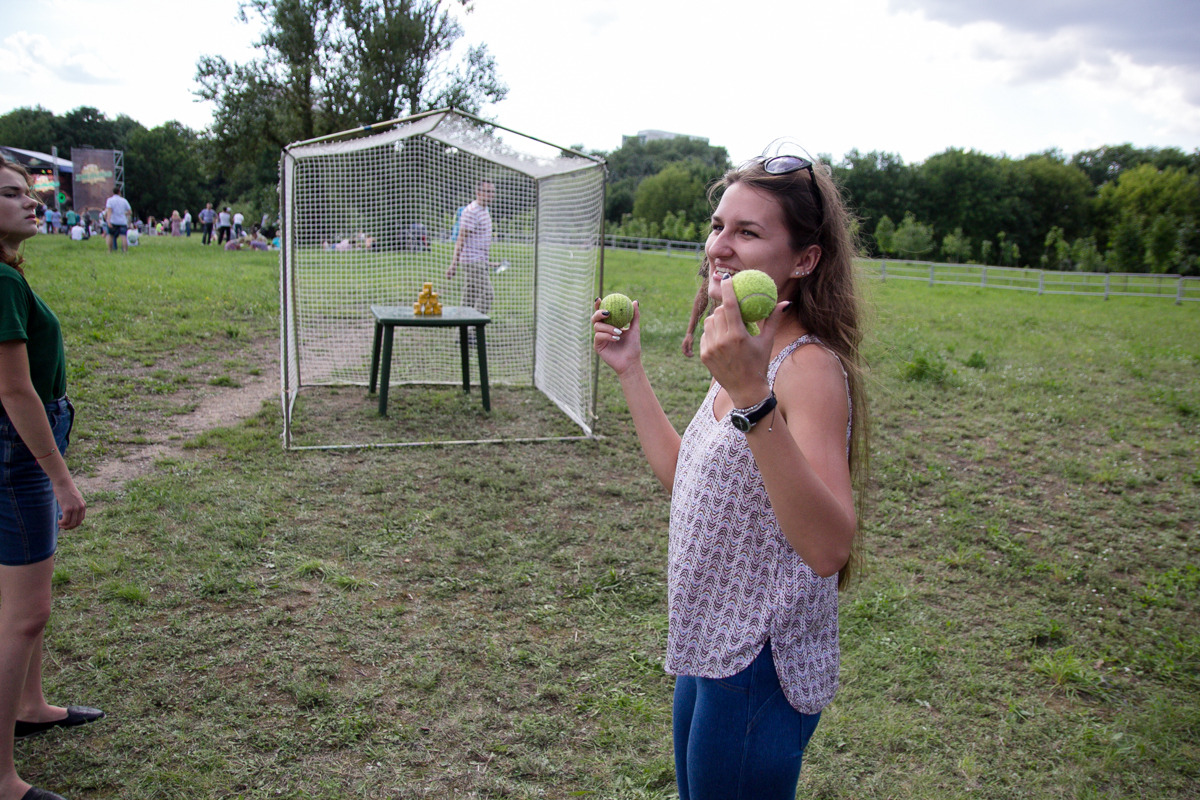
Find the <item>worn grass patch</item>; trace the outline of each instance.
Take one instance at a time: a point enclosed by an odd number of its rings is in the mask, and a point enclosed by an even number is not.
[[[19,743],[16,757],[23,777],[69,796],[101,798],[674,797],[670,728],[671,680],[663,674],[667,498],[642,460],[617,384],[606,374],[600,381],[598,441],[469,447],[284,453],[276,410],[195,437],[188,452],[106,497],[84,527],[64,536],[55,575],[56,607],[47,637],[46,684],[54,701],[99,704],[111,716],[99,724]],[[843,688],[826,712],[806,756],[801,796],[831,798],[1189,798],[1200,794],[1200,606],[1198,540],[1200,310],[1164,301],[1054,297],[889,282],[871,285],[875,488],[864,535],[867,571],[842,598]],[[63,316],[81,421],[72,461],[88,464],[196,389],[254,370],[251,342],[276,326],[274,257],[208,251],[169,238],[119,258],[84,258],[66,242],[34,239],[27,248],[32,283]],[[610,252],[604,287],[642,300],[648,369],[675,424],[685,425],[708,384],[704,366],[678,353],[696,279],[690,260]],[[450,428],[479,424],[478,397],[449,391],[439,410]],[[102,292],[111,280],[127,291],[173,298],[170,314]],[[362,392],[340,403],[373,425],[374,399]],[[410,416],[402,393],[389,420],[400,425]],[[908,375],[919,356],[940,380]],[[100,339],[78,318],[106,319]]]

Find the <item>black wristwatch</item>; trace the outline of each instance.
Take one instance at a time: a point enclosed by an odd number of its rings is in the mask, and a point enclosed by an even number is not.
[[[733,427],[746,434],[761,420],[769,413],[775,409],[777,402],[773,390],[768,397],[759,403],[747,409],[733,409],[730,414],[730,420]]]

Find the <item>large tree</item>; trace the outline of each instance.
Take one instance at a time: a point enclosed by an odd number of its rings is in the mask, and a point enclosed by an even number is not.
[[[1058,227],[1064,239],[1073,240],[1086,234],[1090,227],[1092,212],[1092,188],[1085,171],[1068,163],[1057,153],[1049,152],[1035,156],[1030,156],[1019,162],[1030,190],[1026,199],[1029,206],[1032,223],[1031,240],[1039,236],[1044,240],[1051,228]]]
[[[865,230],[875,230],[885,217],[892,221],[903,218],[905,213],[917,205],[914,192],[915,168],[906,166],[898,154],[875,151],[864,153],[854,149],[845,155],[842,161],[834,166],[834,177],[843,189],[848,201]]]
[[[141,218],[152,215],[161,219],[168,217],[172,210],[184,211],[190,208],[195,214],[206,199],[197,133],[174,120],[152,129],[139,128],[130,137],[125,153],[125,172],[127,197]]]
[[[49,154],[54,146],[58,148],[60,157],[69,158],[71,147],[89,147],[124,150],[131,134],[143,126],[124,114],[111,121],[94,107],[83,106],[59,116],[39,105],[35,108],[19,108],[0,116],[0,144]]]
[[[461,62],[452,66],[447,58],[452,47],[463,35],[462,27],[446,6],[457,4],[469,9],[468,0],[439,1],[435,0],[347,0],[342,6],[343,36],[339,39],[343,57],[334,77],[344,80],[345,111],[366,123],[417,113],[430,108],[450,106],[477,113],[483,105],[504,99],[508,89],[498,78],[495,63],[484,44],[469,48]]]
[[[1184,169],[1194,174],[1200,173],[1200,149],[1188,154],[1177,148],[1138,148],[1128,143],[1118,145],[1110,145],[1077,153],[1070,162],[1085,173],[1095,188],[1117,179],[1122,172],[1148,163],[1161,171],[1173,167]]]
[[[618,222],[629,213],[641,218],[635,211],[635,201],[642,181],[663,172],[669,165],[684,164],[689,174],[701,180],[701,189],[691,200],[705,204],[703,187],[720,176],[730,165],[728,153],[724,147],[710,145],[705,141],[685,136],[643,142],[640,138],[631,136],[624,141],[621,147],[604,156],[607,163],[608,184],[606,202],[606,218],[611,222]],[[695,219],[695,215],[689,211],[688,216],[694,223],[702,224],[704,220]],[[678,211],[683,207],[673,207],[665,210]],[[650,221],[661,222],[662,216]]]
[[[280,148],[289,143],[360,125],[383,121],[450,104],[476,114],[487,104],[501,101],[508,93],[484,44],[470,49],[459,64],[452,63],[449,54],[464,32],[450,8],[455,5],[469,8],[463,0],[250,0],[241,7],[244,22],[256,17],[266,29],[259,43],[261,57],[246,64],[232,64],[220,56],[204,56],[198,63],[199,96],[216,104],[214,134],[219,138],[237,138],[253,133]]]
[[[0,144],[7,146],[47,153],[51,152],[51,147],[58,144],[59,119],[53,112],[39,106],[35,108],[18,108],[0,116]]]
[[[993,234],[996,230],[1021,231],[1029,225],[1029,214],[1024,202],[1028,197],[1028,188],[1023,176],[1010,160],[971,151],[949,149],[928,159],[917,171],[917,200],[913,209],[918,219],[929,222],[935,235],[941,236],[960,228],[971,240],[980,240]],[[1022,239],[1022,248],[1028,243]]]
[[[706,186],[721,176],[721,172],[715,168],[692,161],[682,161],[669,164],[656,174],[642,180],[636,190],[632,213],[635,218],[662,223],[669,212],[700,229],[711,217],[711,209],[707,199]]]
[[[262,23],[264,29],[257,59],[245,64],[231,63],[221,56],[203,56],[197,64],[198,95],[216,105],[211,137],[212,151],[227,181],[226,194],[230,196],[252,192],[268,178],[269,164],[277,162],[280,150],[289,143],[449,105],[475,114],[508,94],[485,44],[469,49],[459,62],[452,61],[452,50],[464,33],[452,10],[455,5],[469,11],[467,0],[247,0],[241,7],[241,21]]]
[[[1180,167],[1169,167],[1160,171],[1148,162],[1122,171],[1116,180],[1106,184],[1100,190],[1098,202],[1102,217],[1112,223],[1107,237],[1109,265],[1113,270],[1135,272],[1179,272],[1190,275],[1200,270],[1200,177]]]

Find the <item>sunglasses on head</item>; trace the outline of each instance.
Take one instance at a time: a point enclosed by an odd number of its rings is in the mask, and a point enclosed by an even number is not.
[[[812,195],[817,208],[819,220],[818,229],[823,222],[823,201],[818,184],[815,177],[814,166],[808,159],[792,155],[781,155],[762,159],[762,165],[765,172],[772,175],[783,175],[802,170],[807,170],[810,176],[810,183]]]

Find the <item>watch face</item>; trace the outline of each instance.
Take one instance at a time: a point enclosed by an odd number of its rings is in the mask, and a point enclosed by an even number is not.
[[[745,415],[737,413],[732,413],[730,419],[733,426],[738,430],[744,432],[749,432],[753,426],[753,424]]]

